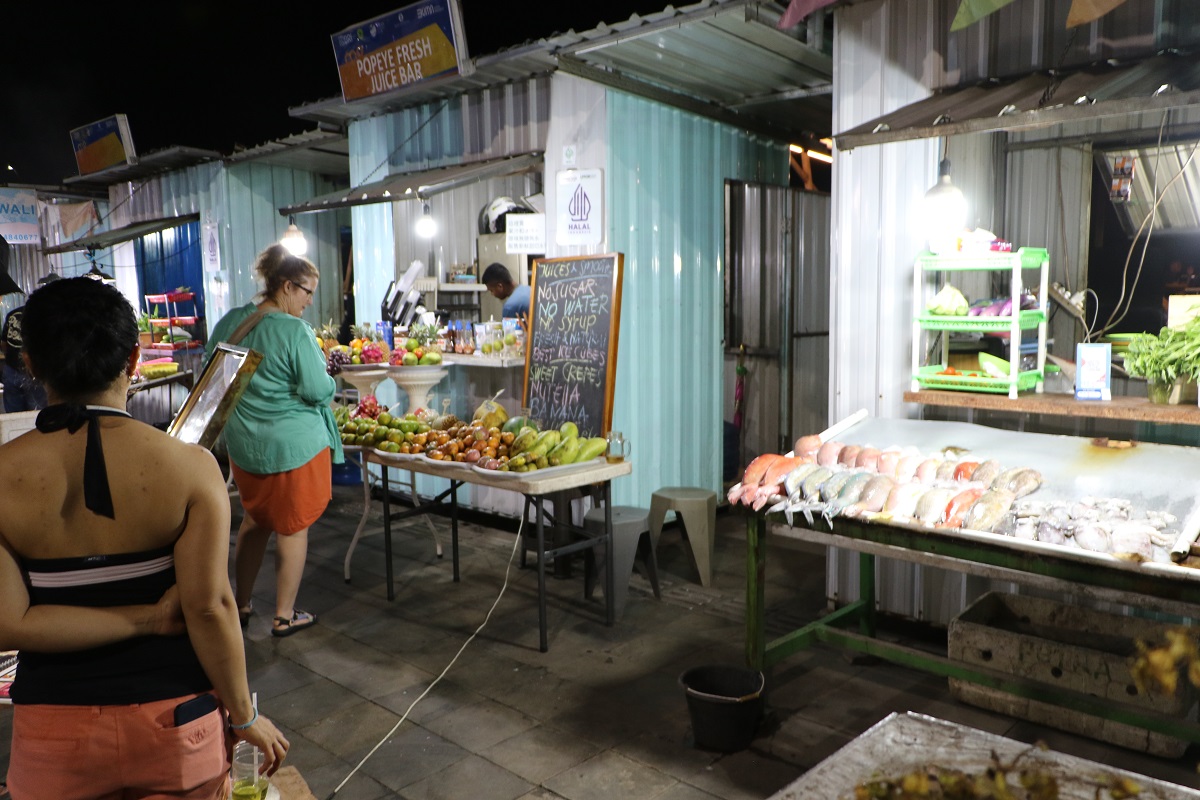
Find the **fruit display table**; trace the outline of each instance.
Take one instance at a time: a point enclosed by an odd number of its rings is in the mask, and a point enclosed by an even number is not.
[[[1101,793],[1101,787],[1116,787],[1124,780],[1138,785],[1137,797],[1200,800],[1200,791],[1143,776],[1077,757],[1040,749],[1018,741],[958,724],[911,712],[893,713],[835,752],[768,800],[822,800],[855,796],[855,787],[869,782],[890,781],[912,773],[955,772],[982,777],[991,766],[1016,764],[1016,769],[1008,770],[1011,786],[1017,786],[1017,770],[1054,778],[1060,800],[1092,800],[1117,794]]]
[[[387,594],[389,600],[395,599],[393,574],[391,524],[393,520],[427,513],[432,506],[449,505],[451,524],[451,546],[454,582],[459,582],[458,511],[457,490],[464,484],[481,485],[522,494],[526,499],[526,508],[531,502],[536,512],[536,533],[540,650],[547,652],[546,561],[556,557],[604,545],[606,564],[605,584],[606,624],[610,626],[614,623],[613,588],[613,562],[611,503],[611,480],[633,473],[630,461],[611,464],[599,461],[581,465],[576,469],[546,470],[550,474],[489,472],[456,462],[438,462],[419,456],[388,455],[373,449],[364,453],[364,459],[381,467],[382,476]],[[547,549],[543,500],[553,493],[596,484],[602,484],[605,513],[605,534],[601,537],[586,537],[572,543]],[[389,473],[392,468],[444,478],[450,481],[449,488],[426,503],[396,514],[390,508]],[[357,533],[349,548],[352,552],[358,537]]]

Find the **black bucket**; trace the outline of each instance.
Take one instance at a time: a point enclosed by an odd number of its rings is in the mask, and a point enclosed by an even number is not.
[[[680,683],[685,690],[688,708],[691,719],[695,746],[701,749],[722,752],[736,752],[748,747],[753,738],[763,714],[765,677],[761,671],[731,666],[700,666],[688,670],[680,676]]]

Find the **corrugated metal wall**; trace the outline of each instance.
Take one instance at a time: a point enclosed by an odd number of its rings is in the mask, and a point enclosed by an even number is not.
[[[688,485],[720,490],[722,413],[723,366],[722,345],[724,228],[723,211],[724,180],[731,179],[786,185],[788,164],[785,148],[699,117],[613,90],[607,95],[607,133],[609,152],[607,212],[610,250],[625,253],[621,321],[613,425],[631,440],[635,479],[614,482],[614,502],[648,507],[651,493],[663,485]]]
[[[1197,6],[1178,0],[1135,0],[1074,34],[1064,28],[1068,4],[1039,0],[1019,0],[958,34],[948,33],[958,0],[939,0],[933,3],[889,3],[879,0],[842,7],[836,13],[834,131],[843,131],[929,95],[932,89],[966,82],[988,75],[1008,75],[1061,64],[1067,66],[1106,57],[1146,55],[1161,47],[1196,41],[1200,18]],[[910,338],[896,333],[910,330],[912,257],[922,248],[918,216],[922,193],[934,183],[943,142],[929,140],[867,147],[837,155],[833,171],[834,243],[833,341],[830,403],[835,420],[862,406],[882,417],[915,416],[918,410],[901,402],[908,374]],[[1085,259],[1091,164],[1086,148],[1007,154],[1007,192],[989,191],[988,182],[1000,183],[996,139],[989,137],[954,137],[949,143],[955,181],[975,204],[985,197],[994,222],[993,231],[1018,244],[1047,244],[1055,261],[1078,275]],[[878,576],[879,607],[898,614],[945,624],[966,600],[966,586],[958,575],[887,563]],[[858,596],[856,560],[833,550],[828,566],[829,599],[842,602]],[[1013,138],[1062,136],[1066,132],[1053,128]],[[1051,333],[1070,341],[1070,331],[1055,328]],[[1105,121],[1099,125],[1112,131],[1122,124]],[[1062,175],[1062,197],[1058,193],[1056,175]],[[985,215],[971,213],[981,226]]]
[[[205,268],[206,321],[209,331],[229,308],[248,302],[261,290],[251,270],[257,254],[280,238],[289,222],[277,209],[333,190],[330,180],[311,172],[251,162],[228,166],[218,162],[208,162],[139,181],[109,186],[110,215],[105,221],[109,229],[141,221],[199,213],[201,239],[205,239],[206,226],[216,225],[220,269]],[[308,257],[322,271],[318,296],[304,317],[312,324],[341,316],[338,214],[313,214],[296,218],[309,243]],[[123,289],[122,272],[133,273],[133,247],[118,247],[112,252],[117,264],[117,282]],[[142,306],[139,288],[130,301]],[[128,279],[126,285],[136,286],[136,279]]]
[[[228,289],[227,295],[230,308],[249,302],[262,288],[253,272],[254,260],[263,249],[278,241],[288,226],[288,218],[280,215],[277,209],[334,190],[332,183],[319,175],[305,171],[250,162],[228,166],[210,182],[208,200],[214,204],[203,207],[201,222],[217,223],[222,237],[221,262]],[[308,241],[309,248],[306,257],[318,267],[321,275],[316,298],[303,317],[314,326],[333,318],[336,323],[342,316],[341,280],[343,266],[339,253],[339,213],[298,215],[296,222]],[[217,309],[209,312],[209,328],[219,319]]]
[[[824,430],[828,419],[830,230],[830,197],[776,186],[728,182],[726,189],[726,244],[727,262],[726,301],[737,318],[733,332],[725,325],[723,420],[734,420],[737,350],[743,343],[747,349],[739,468],[764,452],[787,452],[797,435]],[[763,300],[791,295],[791,304]]]

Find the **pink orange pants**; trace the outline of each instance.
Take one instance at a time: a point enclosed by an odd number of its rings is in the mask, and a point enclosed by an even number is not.
[[[220,709],[180,727],[173,726],[173,707],[195,695],[127,706],[14,705],[12,744],[7,782],[13,800],[154,800],[158,798],[187,798],[191,800],[224,800],[228,794],[229,759],[225,738],[224,712]]]

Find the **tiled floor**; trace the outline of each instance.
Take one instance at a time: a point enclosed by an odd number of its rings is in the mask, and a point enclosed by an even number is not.
[[[250,676],[263,710],[287,731],[293,746],[289,759],[320,799],[328,796],[381,740],[388,738],[335,795],[342,800],[566,799],[712,800],[768,797],[892,711],[918,711],[1026,741],[1044,740],[1053,748],[1189,786],[1200,786],[1195,768],[1200,748],[1175,761],[1148,757],[960,704],[949,695],[945,680],[884,663],[857,663],[849,655],[819,646],[788,659],[768,675],[768,715],[750,748],[727,756],[695,749],[679,675],[693,665],[743,663],[744,527],[740,515],[721,512],[712,588],[701,588],[679,533],[668,528],[658,551],[663,600],[655,600],[644,577],[635,574],[625,614],[612,629],[603,625],[603,599],[583,600],[581,569],[573,577],[550,580],[549,653],[538,652],[536,573],[513,564],[503,596],[477,638],[458,653],[500,593],[515,540],[511,531],[467,523],[460,529],[462,582],[452,582],[449,555],[439,561],[424,521],[410,520],[396,536],[396,601],[386,601],[379,502],[353,560],[353,583],[342,580],[342,559],[361,510],[361,489],[336,487],[334,504],[315,528],[300,606],[320,614],[318,627],[287,639],[272,638],[265,614],[253,618],[246,637]],[[824,609],[824,551],[789,542],[773,544],[768,570],[769,625],[780,631],[820,616]],[[255,600],[260,609],[271,609],[274,588],[269,567],[260,578]],[[9,740],[12,714],[0,710],[0,742]],[[434,518],[448,552],[448,519]],[[444,669],[447,674],[418,704],[412,705]],[[0,770],[7,765],[7,746],[0,749]]]

